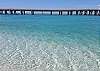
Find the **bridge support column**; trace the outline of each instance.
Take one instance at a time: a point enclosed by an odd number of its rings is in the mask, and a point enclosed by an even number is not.
[[[23,12],[23,15],[25,15],[25,9]]]
[[[59,10],[59,16],[61,12]]]
[[[87,11],[84,11],[84,15],[87,15]]]
[[[78,11],[74,11],[76,12],[75,15],[78,15]]]
[[[100,9],[98,15],[100,16]]]
[[[97,12],[99,11],[95,10],[94,13],[95,16],[97,16]]]
[[[52,11],[50,11],[51,13],[52,16]]]
[[[96,15],[96,11],[94,11],[94,15]]]
[[[42,16],[44,14],[42,10],[41,13],[42,11]]]
[[[59,15],[62,15],[62,11],[59,11]]]
[[[97,14],[99,16],[100,11],[98,9]]]
[[[5,14],[8,14],[7,11],[8,10],[5,10]]]
[[[10,10],[10,14],[13,14],[13,10]]]
[[[23,15],[23,11],[21,9],[20,14]]]
[[[34,11],[31,11],[31,14],[34,15]]]
[[[83,15],[83,11],[79,11],[79,15]]]
[[[67,11],[67,15],[70,15],[70,13],[71,12]]]
[[[89,11],[89,15],[92,15],[92,12],[94,11]]]
[[[62,12],[61,10],[61,14],[62,16]]]
[[[3,14],[3,10],[1,10],[0,12],[1,16]]]
[[[70,15],[73,15],[73,11],[70,11]]]
[[[16,15],[16,10],[14,10],[14,15]]]

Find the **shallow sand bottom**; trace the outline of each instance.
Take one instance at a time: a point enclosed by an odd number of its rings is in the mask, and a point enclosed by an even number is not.
[[[89,48],[86,46],[80,43],[75,43],[78,42],[67,37],[65,38],[68,40],[64,40],[64,44],[63,41],[49,37],[48,35],[48,37],[44,35],[30,34],[29,36],[19,35],[9,33],[2,33],[1,31],[0,36],[0,71],[99,71],[100,69],[100,58],[99,54],[96,53],[97,52],[99,53],[99,49],[93,51],[93,49]],[[95,45],[96,46],[95,44],[88,44],[91,46]]]

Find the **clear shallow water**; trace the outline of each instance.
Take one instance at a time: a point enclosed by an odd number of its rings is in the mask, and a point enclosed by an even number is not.
[[[100,17],[92,16],[27,16],[9,16],[11,15],[7,16],[4,15],[0,16],[0,71],[100,71]]]

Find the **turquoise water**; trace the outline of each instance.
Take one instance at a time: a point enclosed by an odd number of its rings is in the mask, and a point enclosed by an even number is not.
[[[27,15],[23,16],[19,15],[18,16],[14,15],[4,15],[0,16],[0,71],[100,71],[100,17],[94,16],[35,16]]]

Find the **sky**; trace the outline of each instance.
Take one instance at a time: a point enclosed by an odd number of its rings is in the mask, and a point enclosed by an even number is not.
[[[96,6],[96,8],[100,7],[100,0],[0,0],[0,8],[95,8]]]

